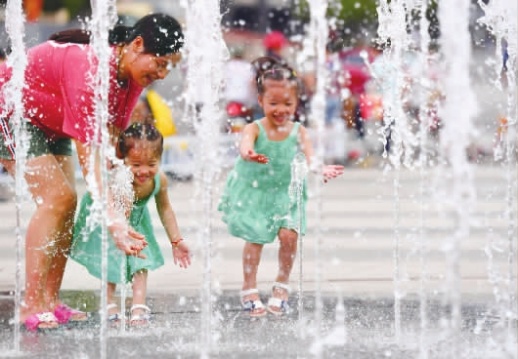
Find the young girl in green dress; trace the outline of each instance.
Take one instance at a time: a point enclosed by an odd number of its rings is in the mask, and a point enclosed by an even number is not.
[[[307,199],[305,184],[302,189],[300,219],[298,213],[298,204],[290,199],[291,168],[296,155],[303,153],[310,169],[315,167],[313,149],[307,130],[300,123],[292,121],[296,111],[299,86],[296,76],[293,70],[269,57],[263,57],[253,61],[257,71],[256,78],[259,105],[263,108],[265,117],[245,126],[239,148],[240,155],[233,169],[228,176],[225,189],[218,208],[223,214],[222,218],[232,235],[245,240],[243,255],[243,269],[244,281],[241,293],[241,302],[245,310],[249,311],[250,317],[261,317],[268,311],[278,316],[285,313],[290,289],[288,285],[290,275],[296,254],[298,236],[305,233],[305,204]],[[256,276],[264,243],[272,243],[277,236],[279,240],[279,270],[272,289],[272,293],[266,308],[261,301],[257,287]],[[322,173],[325,181],[343,174],[343,166],[328,165],[316,170]]]
[[[147,272],[164,265],[164,260],[154,234],[151,218],[147,206],[148,201],[154,196],[158,213],[171,244],[174,263],[185,269],[190,263],[190,250],[183,240],[169,198],[167,176],[158,170],[163,150],[163,137],[152,124],[134,123],[120,135],[118,142],[118,157],[124,160],[124,164],[130,168],[133,175],[133,203],[129,214],[129,223],[132,228],[146,237],[147,245],[139,257],[126,255],[115,246],[113,240],[108,239],[108,267],[107,271],[108,283],[108,314],[111,321],[119,321],[118,308],[114,301],[116,283],[132,282],[133,293],[130,322],[132,326],[148,325],[150,310],[146,305]],[[86,267],[93,276],[100,278],[102,274],[101,261],[101,227],[89,230],[87,223],[92,203],[92,197],[88,193],[83,196],[74,230],[74,237],[71,252],[71,258]]]

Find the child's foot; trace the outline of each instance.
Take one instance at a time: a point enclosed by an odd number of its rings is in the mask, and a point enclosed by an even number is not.
[[[107,305],[108,322],[114,324],[115,324],[119,323],[121,319],[121,315],[118,308],[117,304],[113,303],[111,303]]]
[[[134,328],[147,328],[150,324],[151,314],[150,316],[151,311],[149,307],[143,304],[136,304],[131,307],[130,314],[131,312],[130,322],[130,326]]]
[[[266,310],[259,296],[259,291],[254,288],[252,289],[244,290],[240,292],[241,299],[241,303],[245,311],[249,312],[250,317],[261,317],[266,314]]]
[[[272,289],[272,297],[268,301],[267,310],[271,313],[277,316],[283,315],[289,311],[288,300],[290,291],[290,287],[286,284],[278,282],[274,282]]]

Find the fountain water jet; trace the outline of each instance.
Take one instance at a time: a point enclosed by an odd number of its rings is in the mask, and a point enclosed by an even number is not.
[[[91,224],[101,223],[101,252],[102,256],[101,263],[102,270],[100,294],[100,357],[103,359],[107,357],[107,336],[108,332],[107,293],[108,241],[108,203],[110,191],[108,171],[104,164],[106,159],[115,158],[114,147],[110,144],[109,133],[105,130],[109,120],[109,112],[108,103],[110,82],[109,65],[111,51],[108,40],[108,30],[112,28],[116,21],[116,9],[114,0],[104,1],[92,1],[92,18],[90,23],[91,37],[91,46],[98,65],[93,75],[94,101],[94,114],[95,118],[94,129],[94,138],[101,141],[94,141],[92,146],[93,150],[90,155],[90,164],[89,173],[86,180],[93,202],[91,209]],[[97,184],[95,165],[100,166],[101,170],[100,182]]]
[[[316,83],[315,90],[311,103],[311,109],[310,118],[316,131],[315,140],[315,158],[311,159],[311,166],[317,177],[313,190],[315,197],[317,209],[316,214],[314,219],[316,223],[321,223],[322,217],[322,184],[320,180],[321,172],[320,165],[324,163],[324,131],[326,82],[329,76],[326,65],[327,61],[326,49],[329,31],[326,19],[327,1],[317,0],[311,0],[309,4],[311,19],[308,33],[310,52],[313,56],[313,60],[315,68]],[[323,354],[322,342],[320,340],[320,334],[322,330],[322,315],[323,307],[321,282],[322,284],[321,251],[320,252],[323,234],[319,225],[315,235],[315,247],[314,252],[316,264],[315,277],[315,300],[314,323],[314,348],[313,353],[316,358],[321,358]],[[303,239],[301,235],[299,239],[301,248],[299,257],[300,269],[300,276],[299,280],[300,284],[299,297],[303,297],[302,287],[303,275],[303,262],[302,249]],[[299,313],[303,313],[303,302],[300,298],[299,301]],[[299,325],[303,325],[303,318],[299,314]]]
[[[383,120],[384,124],[381,129],[382,139],[385,145],[384,155],[388,157],[395,172],[393,181],[394,215],[394,245],[393,249],[394,291],[394,334],[397,344],[401,339],[401,300],[403,296],[401,285],[402,277],[400,259],[400,178],[401,165],[412,167],[412,160],[415,149],[415,137],[410,131],[410,119],[404,108],[406,95],[405,70],[405,58],[410,42],[410,36],[407,31],[408,8],[404,1],[381,1],[378,7],[379,26],[378,31],[379,40],[382,44],[389,45],[384,48],[383,54],[384,58],[383,71],[389,71],[395,79],[382,79],[390,84],[384,84],[383,94],[384,112]],[[391,141],[390,146],[391,152],[386,154],[388,141]]]
[[[26,165],[25,167],[29,139],[25,128],[24,109],[22,97],[27,59],[23,37],[25,32],[24,29],[24,17],[22,9],[22,0],[8,2],[6,8],[6,29],[12,44],[12,51],[8,59],[8,63],[13,65],[12,75],[11,79],[4,90],[6,94],[6,108],[0,115],[0,117],[6,117],[9,112],[13,111],[11,116],[14,121],[14,136],[17,140],[16,162],[15,171],[19,174],[25,173]],[[22,286],[22,275],[23,251],[25,242],[22,231],[21,212],[24,199],[27,199],[27,184],[23,175],[17,175],[15,179],[16,211],[16,254],[17,262],[15,284],[15,293],[14,298],[15,302],[14,319],[14,353],[20,353],[20,305],[23,303],[21,298]]]
[[[513,340],[513,330],[518,316],[517,289],[513,282],[517,272],[516,243],[517,229],[514,220],[517,216],[516,192],[517,182],[516,149],[518,132],[516,127],[517,117],[517,96],[516,83],[516,66],[517,40],[516,35],[518,28],[516,15],[517,11],[517,4],[513,2],[508,4],[496,2],[485,3],[478,1],[484,13],[479,22],[488,27],[494,36],[496,42],[495,57],[501,61],[495,61],[494,69],[495,87],[500,91],[505,91],[507,103],[502,111],[502,117],[506,122],[499,125],[504,125],[502,129],[503,137],[497,140],[494,156],[495,160],[503,160],[506,171],[506,207],[505,216],[509,224],[507,231],[508,264],[506,273],[501,274],[494,264],[494,258],[499,256],[497,249],[499,245],[495,240],[491,239],[486,249],[488,260],[488,270],[489,278],[494,287],[495,299],[497,306],[497,313],[502,325],[507,325],[507,338],[499,345],[503,348],[509,348]]]
[[[440,114],[444,124],[440,139],[440,151],[442,158],[440,180],[444,186],[443,200],[446,208],[452,208],[455,216],[455,231],[444,241],[444,247],[448,268],[445,287],[445,304],[449,306],[451,312],[449,320],[445,325],[448,335],[448,350],[446,354],[448,358],[459,358],[461,354],[460,341],[461,320],[460,265],[460,250],[462,243],[469,238],[471,217],[470,209],[476,201],[472,166],[468,161],[467,154],[469,140],[473,130],[473,118],[477,110],[476,102],[471,86],[469,73],[471,56],[470,36],[468,28],[470,1],[466,0],[457,0],[452,5],[456,11],[439,6],[439,19],[443,33],[448,34],[455,34],[455,36],[444,36],[440,38],[445,77],[444,87],[445,97],[444,104],[440,109]],[[459,103],[464,103],[464,110],[460,112],[458,108]]]
[[[220,25],[221,19],[218,1],[201,2],[188,0],[182,3],[186,9],[187,29],[185,33],[187,57],[187,77],[186,108],[187,118],[191,121],[196,133],[197,145],[194,150],[197,166],[195,178],[197,185],[197,194],[196,199],[203,213],[197,235],[197,242],[202,251],[204,269],[200,295],[201,303],[201,328],[200,349],[202,358],[207,358],[216,344],[219,317],[214,310],[214,304],[216,297],[212,267],[214,252],[212,228],[214,216],[212,210],[213,206],[214,182],[221,169],[222,163],[221,154],[214,150],[218,145],[220,128],[217,120],[223,116],[219,106],[220,90],[223,78],[222,73],[223,63],[228,56],[223,39]]]

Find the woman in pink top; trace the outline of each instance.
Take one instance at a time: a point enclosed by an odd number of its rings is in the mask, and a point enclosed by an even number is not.
[[[62,303],[58,296],[69,251],[77,199],[75,187],[71,142],[75,143],[80,165],[85,176],[89,168],[88,161],[94,134],[94,90],[90,84],[97,66],[91,62],[93,53],[89,43],[89,34],[81,30],[68,30],[53,35],[50,40],[29,50],[23,93],[25,116],[30,137],[28,148],[25,178],[36,204],[36,209],[28,225],[26,236],[26,283],[24,303],[21,310],[21,320],[29,330],[53,328],[70,320],[86,320],[86,313],[71,309]],[[132,27],[116,27],[110,34],[112,54],[110,64],[109,121],[107,130],[113,140],[128,126],[131,112],[144,88],[156,80],[163,79],[180,60],[180,50],[183,44],[183,35],[180,24],[172,17],[161,14],[151,14],[142,18]],[[12,69],[5,63],[0,66],[0,127],[4,140],[0,145],[0,162],[10,173],[14,175],[16,142],[13,137],[14,127],[5,101],[4,86],[11,77]],[[124,218],[118,218],[109,202],[108,211],[108,229],[118,248],[129,255],[138,255],[146,244],[144,237],[129,228]]]

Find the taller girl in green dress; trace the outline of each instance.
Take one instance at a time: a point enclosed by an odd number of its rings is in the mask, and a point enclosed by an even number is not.
[[[117,248],[113,240],[108,239],[108,266],[107,270],[108,282],[108,312],[110,321],[118,321],[120,315],[113,298],[117,283],[132,282],[133,290],[130,325],[139,326],[148,324],[150,310],[146,305],[147,272],[163,265],[164,261],[161,251],[154,234],[151,218],[147,206],[149,200],[154,197],[158,213],[172,247],[174,263],[184,268],[190,265],[190,250],[183,241],[169,198],[167,176],[158,170],[163,150],[163,137],[153,125],[148,124],[134,123],[120,135],[118,143],[118,155],[131,170],[133,177],[133,185],[134,201],[129,214],[129,223],[132,229],[144,235],[147,242],[146,248],[140,252],[140,256],[129,256]],[[92,204],[92,197],[88,192],[82,199],[74,230],[74,235],[71,252],[71,258],[86,267],[90,274],[98,278],[102,276],[101,259],[101,230],[100,225],[91,231],[87,223]]]
[[[233,170],[229,173],[225,189],[218,208],[223,214],[222,218],[231,234],[246,241],[243,252],[243,269],[244,281],[241,293],[241,301],[245,310],[249,311],[251,318],[265,315],[267,310],[273,314],[280,315],[286,311],[289,292],[289,278],[296,254],[298,236],[305,233],[305,205],[307,198],[304,183],[299,202],[290,197],[290,190],[292,165],[298,153],[303,153],[310,169],[315,167],[313,149],[307,130],[301,124],[292,121],[296,112],[299,87],[297,78],[293,70],[270,57],[263,57],[254,61],[259,105],[263,108],[265,117],[245,126],[239,148],[240,155]],[[279,240],[279,270],[272,289],[272,294],[266,309],[260,299],[256,279],[263,245],[274,241],[277,236]],[[343,174],[343,166],[328,165],[316,170],[322,173],[325,181]]]

